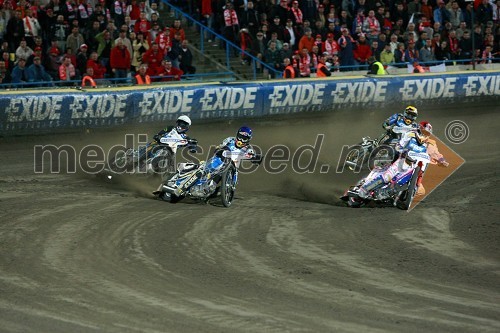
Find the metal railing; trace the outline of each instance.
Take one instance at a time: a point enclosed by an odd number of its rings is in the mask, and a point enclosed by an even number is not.
[[[212,73],[186,74],[181,76],[182,80],[168,80],[171,79],[176,79],[176,76],[150,76],[153,82],[150,85],[160,85],[176,83],[192,83],[219,80],[235,80],[234,72],[214,72]],[[56,80],[52,81],[25,82],[17,83],[6,83],[0,84],[0,89],[8,90],[29,89],[66,88],[82,88],[82,79],[72,80],[60,81]],[[98,87],[107,87],[130,86],[134,84],[134,78],[133,76],[125,78],[115,78],[93,79]],[[93,88],[87,84],[84,88]]]

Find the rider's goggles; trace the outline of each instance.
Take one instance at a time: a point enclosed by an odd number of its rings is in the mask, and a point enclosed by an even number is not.
[[[243,133],[241,132],[237,134],[237,143],[238,141],[242,144],[240,145],[245,145],[250,141],[250,137],[247,133]]]
[[[189,129],[189,124],[186,122],[182,121],[178,121],[176,125],[177,125],[177,128],[183,131],[185,131]]]

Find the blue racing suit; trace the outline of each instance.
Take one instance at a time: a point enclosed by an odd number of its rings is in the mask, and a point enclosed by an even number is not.
[[[395,113],[397,114],[394,114],[385,121],[382,126],[384,129],[391,133],[392,137],[399,138],[399,134],[394,133],[390,130],[394,127],[401,127],[411,129],[418,129],[418,124],[414,122],[413,122],[409,125],[406,124],[404,120],[404,115],[400,113]]]
[[[220,168],[224,164],[224,160],[223,151],[229,152],[235,163],[236,168],[238,168],[241,160],[254,158],[255,154],[253,148],[249,145],[239,148],[236,145],[236,137],[228,137],[218,146],[216,152],[212,158],[206,162],[205,170],[206,174],[211,174],[218,173]]]

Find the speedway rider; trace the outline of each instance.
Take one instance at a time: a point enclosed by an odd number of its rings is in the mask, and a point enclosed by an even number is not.
[[[364,199],[367,198],[372,190],[390,182],[399,175],[407,171],[412,166],[413,162],[408,155],[409,152],[423,153],[427,153],[427,143],[430,134],[428,131],[412,130],[404,134],[396,146],[396,149],[399,154],[399,158],[386,169],[381,172],[375,169],[370,174],[365,181],[360,187],[358,193],[359,197]]]
[[[402,114],[401,113],[397,113],[388,118],[383,124],[382,127],[389,133],[390,133],[393,138],[398,138],[400,139],[398,134],[394,133],[392,130],[393,127],[399,127],[411,129],[418,129],[418,124],[416,121],[418,115],[418,111],[416,107],[412,106],[407,106]]]
[[[248,159],[255,163],[260,163],[261,159],[260,155],[257,155],[252,147],[249,143],[252,138],[252,129],[246,126],[242,126],[238,130],[235,137],[229,137],[223,140],[221,144],[217,146],[214,155],[204,166],[200,166],[200,170],[194,174],[191,178],[185,180],[183,184],[180,185],[176,192],[176,195],[180,195],[199,179],[203,177],[212,177],[220,172],[226,158],[237,157],[235,163],[236,168],[238,168],[241,160]]]
[[[147,159],[150,152],[161,143],[163,138],[168,136],[171,132],[175,130],[182,138],[186,140],[186,143],[181,145],[184,146],[188,145],[191,147],[197,145],[197,140],[189,138],[186,133],[189,129],[191,124],[191,120],[187,115],[183,115],[178,117],[176,121],[175,126],[171,126],[161,130],[153,137],[154,141],[143,150],[139,150],[138,162],[141,162]]]
[[[177,119],[174,127],[170,126],[160,131],[153,137],[155,141],[160,142],[161,138],[165,135],[169,133],[174,129],[185,139],[189,139],[186,133],[189,129],[191,125],[191,120],[188,116],[184,115],[181,116],[177,118]]]

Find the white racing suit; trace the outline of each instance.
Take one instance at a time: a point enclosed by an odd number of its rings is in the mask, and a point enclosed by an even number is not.
[[[408,152],[426,153],[427,149],[426,144],[419,144],[415,136],[415,131],[405,133],[395,148],[400,154],[399,158],[387,168],[374,168],[369,175],[365,178],[365,182],[360,186],[358,194],[360,198],[365,198],[369,197],[371,191],[386,184],[391,182],[400,175],[408,171],[412,166],[411,161],[408,161],[406,156]]]

